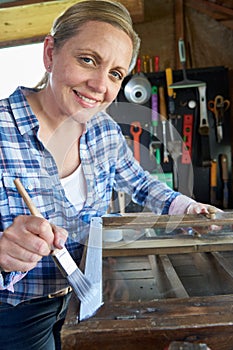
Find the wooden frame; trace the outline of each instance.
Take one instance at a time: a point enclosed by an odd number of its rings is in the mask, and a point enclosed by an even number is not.
[[[76,320],[77,312],[77,302],[72,301],[62,334],[63,350],[70,350],[79,348],[85,349],[138,350],[148,350],[154,348],[158,350],[164,350],[172,341],[186,341],[197,344],[204,343],[212,350],[231,350],[233,341],[232,329],[233,286],[233,251],[232,241],[233,235],[230,231],[225,237],[220,232],[206,238],[200,237],[187,237],[187,243],[184,237],[173,237],[142,239],[132,242],[104,243],[104,257],[111,256],[126,262],[131,262],[134,272],[130,272],[129,266],[125,267],[126,274],[140,278],[139,274],[146,273],[145,282],[149,277],[148,270],[143,264],[140,271],[140,262],[144,256],[150,269],[150,274],[159,282],[161,277],[164,278],[164,284],[170,291],[168,297],[150,300],[106,301],[103,307],[91,318],[80,323]],[[179,227],[186,226],[192,222],[193,226],[206,228],[208,224],[218,223],[224,225],[232,225],[232,213],[219,214],[215,220],[209,219],[203,216],[190,216],[176,217],[162,216],[156,217],[150,214],[143,213],[138,215],[133,214],[120,217],[110,217],[104,218],[104,225],[106,229],[126,228],[165,227],[168,221],[179,222]],[[180,258],[193,259],[195,265],[199,270],[199,278],[205,291],[205,284],[213,285],[210,295],[192,296],[185,285],[190,277],[179,273],[179,265],[175,262],[178,257],[178,263]],[[194,274],[194,283],[198,279]],[[133,287],[136,291],[137,282]],[[222,252],[216,251],[222,248]],[[232,292],[227,294],[228,289]],[[223,221],[225,216],[227,221]],[[216,290],[219,295],[215,295]]]

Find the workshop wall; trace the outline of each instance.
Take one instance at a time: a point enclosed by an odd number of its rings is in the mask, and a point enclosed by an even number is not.
[[[156,138],[154,135],[151,124],[152,109],[152,96],[146,103],[140,104],[131,103],[127,105],[124,88],[131,77],[126,79],[115,104],[111,105],[111,113],[121,126],[124,134],[133,152],[135,137],[140,137],[140,162],[144,168],[153,174],[157,174],[172,187],[200,201],[213,204],[224,209],[232,208],[232,147],[231,143],[232,95],[231,91],[233,63],[233,31],[215,20],[188,7],[184,7],[185,44],[186,52],[186,65],[188,78],[206,82],[205,103],[209,131],[208,135],[201,135],[199,131],[200,123],[200,97],[198,88],[190,88],[175,90],[175,112],[172,117],[169,111],[169,101],[165,71],[169,67],[173,69],[172,73],[174,81],[179,81],[183,79],[182,71],[177,69],[175,59],[175,52],[176,48],[175,33],[174,0],[160,0],[149,1],[145,0],[145,21],[134,26],[142,41],[140,53],[141,64],[140,68],[153,86],[157,87],[158,99],[158,110],[161,114],[161,99],[159,95],[159,86],[164,88],[165,107],[167,111],[166,131],[167,145],[163,146],[163,123],[159,119]],[[223,100],[231,101],[223,104],[224,116],[222,125],[217,128],[216,118],[211,107],[211,102],[218,96],[222,96]],[[164,150],[170,141],[171,146],[170,123],[176,134],[175,140],[176,153],[168,152],[168,162],[163,162]],[[127,204],[126,212],[143,210],[131,202]],[[137,135],[138,125],[131,129],[137,120],[143,131]],[[221,127],[223,135],[221,140],[217,139],[218,131]],[[176,170],[178,178],[178,184],[173,183]],[[160,63],[155,67],[154,59],[156,55]],[[189,150],[185,163],[185,145]],[[149,68],[148,59],[151,59],[153,70]],[[190,108],[190,102],[194,103],[195,107]],[[191,131],[190,124],[185,126],[185,121],[191,123]],[[185,129],[189,130],[189,134],[185,133]]]
[[[233,69],[233,30],[226,27],[221,23],[208,16],[186,6],[184,6],[184,23],[185,41],[187,52],[187,68],[199,68],[211,66],[224,66],[229,69]],[[160,58],[160,69],[163,70],[167,67],[176,68],[175,63],[175,23],[174,0],[144,0],[145,12],[145,19],[143,23],[135,24],[135,28],[142,40],[140,55],[158,55]]]
[[[210,203],[224,209],[232,208],[231,180],[231,135],[228,80],[228,69],[222,66],[192,69],[186,71],[190,83],[203,82],[205,86],[196,87],[188,86],[172,90],[176,92],[171,98],[173,105],[173,111],[169,109],[170,103],[167,89],[168,85],[165,71],[144,74],[145,78],[151,83],[151,91],[155,90],[156,94],[152,94],[145,103],[139,103],[145,91],[144,87],[137,83],[128,96],[126,88],[131,82],[133,77],[143,77],[138,72],[126,79],[116,101],[111,105],[109,112],[120,125],[128,143],[134,153],[135,157],[143,167],[156,177],[165,182],[171,187],[202,202]],[[127,212],[140,211],[143,209],[126,199]],[[183,81],[183,74],[180,70],[172,71],[174,83]],[[222,119],[218,124],[214,111],[215,101],[219,105],[222,115]],[[157,117],[157,123],[153,124],[153,112]],[[129,102],[129,97],[135,99],[136,103]],[[153,99],[156,95],[156,105],[153,107]]]

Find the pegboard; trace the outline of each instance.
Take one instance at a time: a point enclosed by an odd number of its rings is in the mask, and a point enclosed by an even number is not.
[[[174,177],[173,166],[178,170],[178,183],[175,189],[201,202],[211,203],[223,209],[232,208],[232,187],[231,164],[231,135],[230,106],[224,113],[222,127],[222,140],[218,143],[215,114],[208,108],[208,102],[214,100],[219,94],[225,100],[229,100],[228,69],[222,66],[197,69],[186,69],[188,79],[206,83],[205,100],[209,130],[208,136],[199,134],[200,120],[200,106],[204,104],[200,100],[200,92],[198,87],[192,87],[173,90],[176,96],[173,100],[175,110],[173,115],[169,115],[169,99],[167,93],[166,75],[164,71],[145,74],[152,87],[157,87],[158,99],[158,112],[160,112],[160,105],[159,86],[164,88],[168,121],[165,123],[167,148],[169,151],[168,142],[172,142],[170,130],[171,126],[181,151],[177,157],[177,168],[174,159],[174,153],[170,152],[168,156],[168,162],[163,162],[164,145],[163,130],[163,124],[159,118],[156,133],[156,138],[153,134],[152,122],[152,97],[144,105],[128,102],[125,96],[124,90],[125,86],[132,76],[126,78],[116,100],[109,108],[109,113],[119,123],[129,145],[134,152],[134,137],[131,132],[132,125],[135,121],[139,122],[142,129],[140,136],[140,163],[142,167],[152,173],[165,174],[167,183],[174,188]],[[214,160],[217,172],[216,179],[216,185],[212,189],[212,193],[215,193],[215,198],[210,197],[211,169]],[[182,70],[172,71],[173,83],[183,80]],[[126,211],[139,211],[143,209],[131,202]],[[227,172],[222,171],[222,155],[226,155],[227,163]],[[223,205],[227,195],[227,204]],[[153,144],[154,152],[150,151]],[[186,129],[184,123],[185,119],[187,123]],[[193,129],[190,130],[190,123]]]

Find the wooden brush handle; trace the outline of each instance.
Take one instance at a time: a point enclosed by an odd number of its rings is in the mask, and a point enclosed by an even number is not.
[[[31,214],[35,216],[43,218],[42,214],[39,211],[34,204],[32,200],[28,194],[26,190],[22,184],[19,178],[17,178],[14,180],[14,184],[15,184],[17,189],[19,193],[22,197],[25,203],[30,211]]]
[[[14,181],[14,182],[19,193],[22,197],[29,210],[32,215],[37,217],[44,218],[43,215],[42,215],[34,204],[20,180],[21,179],[17,178]],[[57,255],[55,254],[60,250],[53,247],[51,247],[51,254],[53,255]],[[64,247],[63,249],[65,249]]]

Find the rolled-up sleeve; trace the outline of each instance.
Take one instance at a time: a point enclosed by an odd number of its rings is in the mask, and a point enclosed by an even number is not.
[[[196,201],[184,195],[179,194],[171,203],[168,213],[170,215],[179,215],[184,214],[187,212],[187,208],[188,208],[190,204],[195,202]]]
[[[0,275],[0,290],[4,290],[6,289],[12,292],[14,292],[14,284],[16,283],[24,277],[27,273],[27,272],[25,273],[17,271],[13,272],[1,272]]]
[[[18,271],[8,272],[0,271],[0,290],[4,290],[6,289],[12,292],[14,292],[14,284],[16,283],[24,277],[27,273]],[[0,232],[0,239],[3,233],[4,232]]]

